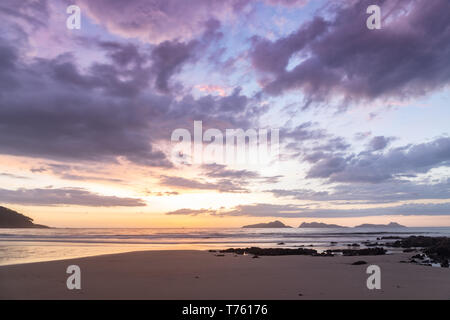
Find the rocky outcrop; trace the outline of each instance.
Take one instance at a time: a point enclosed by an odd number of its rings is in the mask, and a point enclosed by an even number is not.
[[[0,206],[0,228],[49,228],[46,226],[33,223],[33,219],[17,212],[13,210]]]

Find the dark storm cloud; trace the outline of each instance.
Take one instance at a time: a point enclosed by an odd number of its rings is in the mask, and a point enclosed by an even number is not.
[[[0,37],[0,148],[2,154],[33,156],[61,160],[76,160],[115,161],[119,156],[140,165],[170,167],[171,163],[162,152],[154,147],[158,141],[167,141],[175,128],[191,128],[193,119],[205,121],[205,125],[218,128],[236,126],[245,129],[262,112],[255,99],[244,96],[237,87],[230,96],[221,97],[207,96],[196,99],[188,95],[177,101],[168,93],[162,94],[152,88],[154,78],[159,89],[168,89],[168,81],[176,72],[166,60],[171,56],[170,51],[180,49],[167,42],[155,47],[149,54],[132,44],[86,39],[77,39],[84,43],[86,48],[100,48],[108,59],[101,62],[95,61],[88,66],[79,67],[74,54],[66,53],[51,59],[37,58],[25,62],[21,57],[27,49],[14,47],[9,41]],[[209,21],[207,30],[193,50],[200,50],[204,45],[220,36],[217,22]],[[163,47],[164,55],[159,51]],[[160,54],[160,60],[154,58]]]
[[[273,41],[254,37],[251,56],[254,67],[270,76],[270,80],[265,82],[264,91],[277,96],[287,90],[300,89],[305,95],[305,108],[312,102],[326,101],[337,95],[341,95],[345,102],[393,97],[405,98],[422,95],[450,84],[450,20],[448,16],[450,5],[449,0],[435,0],[393,1],[379,0],[376,4],[381,6],[384,18],[381,30],[369,30],[366,26],[366,8],[375,3],[369,0],[329,2],[331,19],[317,17],[301,26],[297,31],[286,37]],[[300,63],[290,70],[285,69],[293,56],[299,57]]]
[[[163,153],[154,149],[151,143],[152,136],[148,119],[162,113],[171,100],[165,97],[150,94],[135,96],[135,83],[140,79],[133,79],[125,83],[119,80],[121,73],[112,66],[107,64],[93,66],[92,74],[81,74],[69,55],[63,55],[51,60],[38,59],[30,64],[24,64],[17,59],[9,63],[12,68],[5,70],[9,83],[1,82],[0,87],[4,89],[0,97],[0,153],[7,154],[86,160],[113,159],[121,155],[134,162],[158,166],[171,166]],[[114,92],[115,96],[104,94],[98,94],[99,90],[108,93]],[[14,88],[9,85],[16,82]],[[127,98],[131,94],[133,99]]]
[[[161,143],[166,145],[174,128],[190,128],[194,119],[203,120],[206,126],[231,128],[235,126],[246,128],[260,113],[256,105],[257,101],[242,94],[239,87],[229,96],[221,97],[207,96],[197,99],[189,95],[175,97],[171,90],[171,79],[188,63],[195,63],[205,48],[221,37],[220,22],[210,17],[202,23],[202,32],[198,38],[185,42],[175,39],[155,45],[139,46],[133,42],[106,41],[93,37],[73,37],[73,43],[104,58],[85,60],[82,55],[78,56],[77,51],[67,52],[51,58],[29,56],[29,23],[15,17],[36,11],[42,6],[47,7],[47,1],[25,2],[7,4],[8,13],[0,11],[2,19],[0,24],[9,30],[8,37],[0,37],[0,154],[28,156],[67,161],[115,161],[123,159],[145,166],[172,167],[171,161],[155,146]],[[67,178],[84,178],[73,174],[67,174]],[[45,13],[36,16],[45,22]]]
[[[133,207],[146,206],[145,202],[140,199],[132,198],[124,198],[113,196],[105,196],[93,193],[81,188],[62,188],[58,189],[48,188],[43,189],[20,189],[14,190],[0,189],[0,203],[39,206],[48,206],[71,205],[83,206],[102,207]]]

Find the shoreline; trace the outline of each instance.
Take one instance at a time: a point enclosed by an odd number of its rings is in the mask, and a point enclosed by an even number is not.
[[[250,255],[236,255],[230,252],[218,257],[214,252],[192,250],[146,250],[123,253],[99,255],[81,258],[0,266],[0,299],[176,299],[212,300],[245,299],[270,299],[281,300],[316,299],[450,299],[450,269],[432,267],[400,262],[409,259],[414,253],[398,253],[390,255],[366,256],[263,256],[255,259]],[[366,284],[367,278],[366,267],[372,264],[379,265],[381,269],[381,290],[368,290]],[[66,270],[69,265],[78,265],[81,270],[81,290],[68,290],[66,286],[67,275]],[[365,260],[367,264],[351,265],[358,260]]]

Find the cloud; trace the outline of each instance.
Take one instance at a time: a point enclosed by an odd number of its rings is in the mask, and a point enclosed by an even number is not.
[[[373,137],[368,144],[371,151],[379,151],[384,149],[389,145],[391,141],[395,140],[396,139],[392,137],[376,136],[377,137]]]
[[[0,13],[13,19],[18,22],[24,22],[34,28],[40,28],[45,27],[49,17],[50,12],[47,0],[24,1],[22,0],[17,1],[15,0],[3,0],[0,5]]]
[[[7,204],[15,204],[37,206],[48,206],[71,205],[81,206],[102,207],[139,207],[146,206],[146,203],[140,199],[132,198],[127,198],[112,196],[105,196],[90,192],[81,188],[62,188],[58,189],[54,188],[36,189],[28,189],[22,188],[16,190],[0,189],[0,202]]]
[[[450,165],[450,138],[446,137],[441,137],[430,142],[394,148],[389,150],[382,154],[369,152],[344,156],[332,154],[328,154],[315,163],[309,170],[307,174],[307,178],[320,178],[327,179],[331,182],[361,182],[378,183],[393,179],[398,175],[424,173],[435,167]]]
[[[288,7],[297,7],[295,6],[301,7],[307,4],[310,0],[266,0],[264,1],[268,4],[275,5],[280,5]]]
[[[438,183],[430,184],[407,181],[393,181],[376,184],[343,184],[335,186],[331,191],[317,191],[309,189],[295,189],[291,190],[281,189],[275,189],[269,190],[274,196],[282,198],[287,198],[299,200],[318,201],[330,202],[331,201],[348,201],[367,204],[372,203],[387,203],[399,201],[414,200],[437,199],[450,199],[450,181],[448,178],[447,181]]]
[[[16,179],[29,179],[29,178],[24,176],[7,173],[4,173],[0,172],[0,177],[4,177]]]
[[[196,180],[173,176],[166,176],[162,175],[160,179],[160,184],[165,186],[184,189],[199,190],[213,190],[221,192],[240,193],[245,193],[249,192],[247,188],[247,182],[238,180],[226,179],[220,179],[213,182],[208,182],[201,179]]]
[[[112,33],[131,38],[137,37],[145,41],[153,43],[176,40],[191,40],[205,31],[205,22],[213,19],[219,21],[232,21],[234,17],[243,12],[246,6],[254,6],[256,1],[249,0],[191,0],[187,1],[171,0],[130,0],[125,4],[120,0],[98,0],[94,1],[84,0],[74,0],[77,4],[87,11],[90,17],[107,28]],[[266,5],[283,6],[291,7],[304,5],[307,1],[303,0],[262,0]]]
[[[118,79],[128,74],[125,70],[121,71],[111,64],[94,63],[91,67],[91,72],[87,74],[80,73],[71,55],[63,55],[53,59],[36,59],[28,65],[20,60],[17,55],[7,54],[7,60],[1,52],[18,52],[0,39],[0,64],[7,64],[5,70],[6,78],[0,82],[0,87],[3,92],[0,96],[0,153],[6,154],[35,156],[60,159],[97,160],[114,160],[121,155],[131,161],[154,166],[171,166],[162,152],[155,150],[151,143],[149,120],[159,108],[164,108],[171,100],[157,95],[135,96],[134,90],[139,90],[140,72],[134,73],[134,79],[124,82]],[[118,99],[116,95],[121,95],[123,99]],[[129,99],[130,94],[134,99]]]
[[[337,155],[347,151],[352,146],[342,137],[332,135],[325,129],[318,127],[318,123],[310,122],[305,122],[294,128],[283,129],[280,134],[282,141],[286,143],[285,150],[295,152],[289,156],[294,159],[300,157],[304,160],[311,163],[315,163],[331,154]]]
[[[220,22],[216,20],[209,20],[205,23],[206,29],[201,39],[197,39],[186,42],[181,42],[177,40],[167,40],[157,45],[152,51],[151,56],[153,64],[152,65],[151,72],[156,73],[155,87],[162,92],[169,92],[169,79],[181,70],[182,66],[189,62],[194,62],[199,59],[201,55],[207,48],[212,41],[220,39],[222,35],[219,30],[220,28]]]
[[[160,184],[169,187],[194,190],[212,190],[220,192],[237,193],[247,193],[251,191],[249,189],[253,183],[277,183],[282,176],[262,176],[257,172],[243,169],[241,170],[228,169],[226,165],[222,165],[213,163],[215,164],[205,164],[200,167],[201,171],[201,178],[191,179],[175,176],[170,176],[162,175],[160,178]]]
[[[0,75],[0,138],[0,153],[5,154],[38,157],[57,160],[96,161],[106,161],[115,162],[122,159],[139,165],[161,167],[172,167],[171,163],[163,152],[155,146],[161,141],[168,142],[174,129],[192,126],[193,119],[202,120],[211,127],[246,128],[259,116],[258,100],[245,97],[237,87],[229,96],[217,97],[209,95],[197,99],[187,94],[177,100],[169,93],[162,94],[152,87],[152,70],[156,70],[156,60],[133,45],[114,42],[96,41],[85,39],[85,43],[101,49],[108,59],[102,62],[97,61],[86,67],[80,68],[75,57],[67,52],[52,59],[32,58],[26,61],[21,58],[23,48],[12,47],[6,40],[0,37],[0,63],[3,71]],[[169,81],[175,70],[166,71],[163,63],[156,73],[156,83],[163,91],[168,89]]]
[[[65,180],[80,181],[95,181],[115,183],[124,183],[124,180],[110,177],[109,173],[102,172],[101,168],[95,168],[89,169],[84,166],[51,163],[47,165],[47,168],[31,169],[32,173],[50,172],[55,175]]]
[[[381,6],[384,19],[381,30],[369,30],[366,26],[366,8],[374,2],[370,0],[329,2],[330,15],[328,19],[318,16],[309,22],[302,24],[298,30],[286,37],[272,41],[258,37],[253,38],[251,57],[254,68],[263,73],[264,92],[273,95],[278,95],[288,90],[300,90],[305,96],[305,108],[314,103],[328,101],[332,98],[341,97],[344,103],[354,101],[372,101],[379,98],[397,97],[402,99],[421,96],[450,84],[450,22],[448,15],[450,4],[447,0],[386,1],[382,0],[376,3]],[[287,70],[288,64],[296,57],[300,61],[294,68]]]
[[[305,218],[335,218],[354,217],[377,216],[392,215],[411,216],[418,215],[433,216],[450,215],[450,203],[430,204],[407,204],[395,206],[389,206],[378,208],[356,209],[319,209],[303,207],[290,204],[284,205],[276,205],[260,203],[261,204],[244,205],[240,205],[228,211],[223,211],[215,215],[224,216],[240,216],[263,217]]]
[[[328,134],[325,129],[316,128],[317,124],[310,121],[301,124],[291,129],[285,129],[282,133],[283,139],[292,139],[296,141],[319,140],[328,137]]]
[[[210,214],[215,214],[216,212],[215,210],[207,209],[197,209],[199,210],[191,209],[181,209],[173,211],[164,213],[167,215],[186,215],[195,216],[203,214],[209,215]]]

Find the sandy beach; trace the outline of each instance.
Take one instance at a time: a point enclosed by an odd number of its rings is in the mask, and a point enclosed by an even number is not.
[[[255,259],[248,255],[227,254],[223,256],[217,256],[213,253],[204,251],[142,251],[65,260],[5,266],[0,267],[0,299],[284,299],[288,300],[307,299],[450,299],[450,269],[424,266],[399,262],[407,259],[412,255],[403,253],[392,255],[352,257],[276,256],[266,256]],[[68,290],[66,286],[66,268],[70,265],[78,265],[81,269],[81,290]],[[369,264],[377,264],[381,269],[381,290],[369,290],[366,285],[367,278],[366,269]],[[365,260],[368,265],[350,265],[357,260]]]

